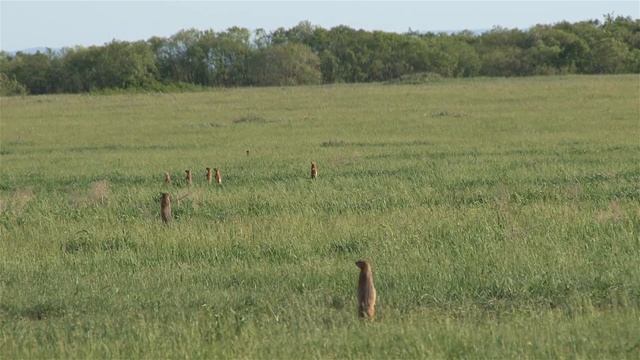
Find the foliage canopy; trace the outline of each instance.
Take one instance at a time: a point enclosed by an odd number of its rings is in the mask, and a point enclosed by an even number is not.
[[[607,15],[603,21],[593,20],[573,23],[563,22],[551,25],[537,25],[527,30],[496,28],[481,34],[465,31],[454,33],[422,33],[411,31],[404,34],[359,30],[344,26],[325,29],[305,21],[289,29],[281,28],[271,32],[259,29],[252,32],[245,28],[233,27],[223,31],[186,29],[167,38],[157,37],[135,42],[113,41],[102,46],[82,47],[32,54],[0,54],[0,71],[6,79],[33,94],[140,88],[153,90],[183,84],[202,86],[274,86],[327,83],[388,81],[412,74],[429,73],[447,77],[550,75],[576,73],[585,74],[640,73],[640,19]]]

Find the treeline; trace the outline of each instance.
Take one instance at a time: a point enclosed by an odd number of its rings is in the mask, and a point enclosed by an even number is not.
[[[289,29],[281,28],[271,32],[234,27],[221,32],[192,30],[183,30],[168,38],[154,37],[145,41],[132,42],[114,41],[101,46],[66,48],[61,51],[31,54],[0,54],[0,90],[3,95],[15,94],[76,93],[107,89],[137,89],[160,90],[175,87],[204,86],[256,86],[385,81],[416,73],[431,73],[446,77],[496,76],[518,76],[560,74],[640,73],[640,20],[626,17],[605,16],[603,21],[593,20],[574,23],[563,22],[552,25],[539,25],[526,30],[497,28],[480,34],[464,31],[453,34],[409,32],[403,34],[358,30],[343,26],[326,29],[303,22]]]

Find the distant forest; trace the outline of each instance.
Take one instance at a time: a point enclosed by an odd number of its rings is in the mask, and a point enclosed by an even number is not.
[[[498,28],[479,34],[466,31],[453,33],[409,32],[401,34],[378,31],[365,31],[342,26],[326,29],[303,22],[289,29],[280,28],[271,32],[235,27],[219,32],[211,30],[183,30],[168,38],[153,37],[145,41],[128,42],[115,40],[102,46],[66,48],[61,51],[49,51],[32,54],[19,53],[14,54],[0,53],[0,95],[92,92],[110,89],[139,89],[151,91],[165,91],[203,87],[270,86],[391,81],[395,79],[490,76],[506,77],[535,75],[640,73],[640,19],[606,15],[602,21],[594,20],[573,23],[563,22],[551,25],[538,25],[525,30]]]

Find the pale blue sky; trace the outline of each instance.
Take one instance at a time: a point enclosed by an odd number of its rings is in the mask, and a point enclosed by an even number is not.
[[[0,49],[10,51],[42,46],[57,48],[65,46],[102,44],[113,39],[124,40],[142,40],[155,35],[168,36],[181,29],[188,28],[223,30],[235,25],[252,29],[263,28],[269,31],[281,26],[289,28],[304,19],[327,28],[342,24],[357,28],[402,32],[410,29],[423,31],[470,30],[489,29],[494,26],[526,28],[539,23],[552,23],[564,20],[575,21],[590,19],[602,19],[603,14],[609,13],[640,18],[640,1],[501,1],[379,2],[311,2],[307,1],[285,2],[262,1],[256,2],[119,1],[103,2],[94,1],[72,2],[48,1],[43,2],[11,1],[0,0],[1,25]]]

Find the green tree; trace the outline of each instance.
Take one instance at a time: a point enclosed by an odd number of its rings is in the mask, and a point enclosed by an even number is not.
[[[81,92],[109,88],[142,88],[154,85],[156,81],[156,67],[155,58],[149,44],[145,42],[137,42],[133,43],[114,41],[103,46],[94,46],[87,48],[78,48],[69,50],[65,55],[62,64],[64,79],[64,87],[66,91],[75,92]]]
[[[155,59],[150,47],[146,42],[133,42],[133,43],[117,41],[113,41],[97,49],[96,64],[96,84],[98,88],[143,88],[154,84],[156,80],[156,68]]]
[[[629,49],[621,42],[612,38],[605,38],[596,43],[592,51],[590,71],[594,73],[619,73],[626,70],[629,59]]]
[[[338,72],[339,65],[337,57],[329,50],[323,50],[319,56],[320,62],[320,66],[322,77],[323,83],[333,83],[339,81],[339,77]]]
[[[319,84],[322,79],[320,69],[320,61],[317,55],[313,53],[309,47],[301,44],[281,44],[272,46],[268,48],[258,50],[252,57],[249,64],[249,75],[250,83],[259,86],[315,84]]]
[[[206,48],[206,64],[207,68],[211,74],[212,81],[205,85],[232,86],[246,85],[247,81],[247,71],[248,61],[251,50],[250,37],[250,33],[247,29],[241,28],[230,28],[226,32],[220,33],[215,37],[210,39],[210,42]]]
[[[533,73],[529,63],[528,63],[525,52],[519,48],[514,46],[496,47],[491,51],[485,52],[482,58],[482,67],[480,72],[482,75],[493,76],[520,76],[529,75]]]
[[[195,83],[197,69],[194,68],[193,52],[190,51],[200,38],[200,31],[193,29],[183,30],[166,39],[153,38],[153,48],[155,52],[156,66],[158,70],[160,79],[166,82],[178,82]]]
[[[46,53],[38,52],[35,54],[27,54],[19,52],[10,59],[5,61],[2,72],[6,75],[8,79],[14,80],[27,88],[29,93],[34,94],[44,94],[57,90],[52,82],[52,64],[54,55],[50,50]]]

